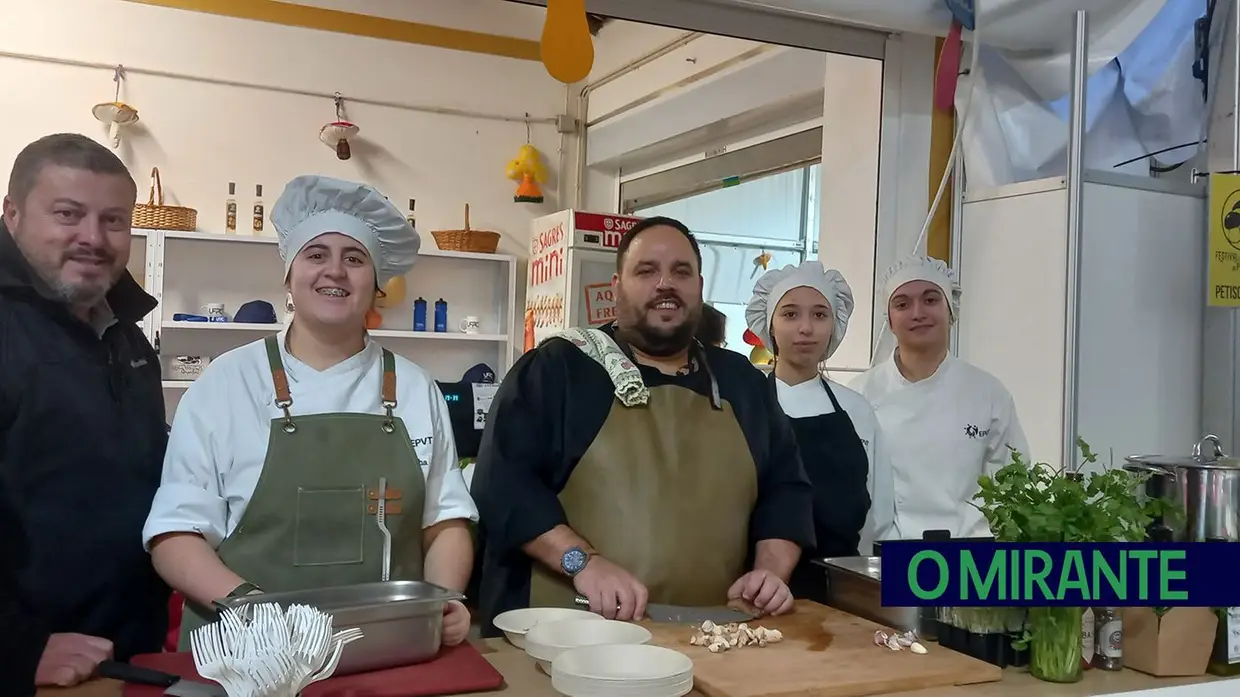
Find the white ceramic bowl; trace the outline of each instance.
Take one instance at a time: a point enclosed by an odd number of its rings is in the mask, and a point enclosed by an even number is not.
[[[525,635],[534,626],[541,622],[546,622],[571,619],[586,620],[604,620],[601,616],[587,610],[547,607],[526,608],[509,611],[498,615],[493,621],[494,626],[504,632],[508,641],[517,648],[525,649]]]
[[[686,654],[670,649],[649,645],[595,645],[569,649],[560,653],[552,662],[551,675],[553,687],[558,693],[572,697],[683,697],[693,689],[693,662]]]
[[[626,645],[645,644],[653,638],[651,632],[640,625],[619,621],[602,619],[598,620],[570,619],[557,621],[541,622],[530,629],[525,636],[525,649],[527,654],[549,670],[549,663],[564,651],[575,648],[602,645]]]

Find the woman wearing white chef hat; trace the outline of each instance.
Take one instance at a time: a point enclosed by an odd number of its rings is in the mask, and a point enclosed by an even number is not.
[[[771,377],[781,407],[792,422],[803,464],[814,487],[814,515],[817,546],[805,551],[789,585],[794,596],[816,599],[825,593],[821,570],[812,565],[812,559],[869,553],[872,540],[887,535],[893,522],[892,480],[874,411],[859,393],[820,376],[819,364],[833,354],[843,340],[854,304],[851,290],[839,271],[826,268],[818,261],[808,261],[798,266],[791,265],[765,273],[758,281],[746,310],[747,326],[776,357]]]
[[[271,221],[278,233],[286,285],[297,311],[287,330],[228,352],[214,361],[183,395],[173,421],[161,482],[143,533],[159,575],[188,599],[181,627],[181,650],[186,650],[188,632],[210,618],[211,601],[255,593],[300,590],[385,580],[424,580],[456,590],[463,590],[471,572],[473,548],[467,522],[478,518],[459,469],[446,404],[427,371],[373,342],[363,324],[379,287],[411,270],[421,241],[402,213],[371,186],[319,176],[300,176],[290,182],[272,209]],[[469,629],[468,611],[453,601],[444,614],[444,643],[460,643]]]
[[[949,354],[950,327],[958,318],[961,289],[954,271],[940,260],[914,256],[898,261],[886,271],[882,285],[886,316],[898,346],[890,357],[866,372],[855,385],[873,405],[884,433],[895,474],[896,530],[901,538],[919,538],[927,531],[947,531],[954,537],[990,536],[990,529],[980,512],[970,504],[978,490],[978,477],[993,473],[1011,461],[1011,447],[1028,457],[1028,448],[1011,395],[996,377]]]

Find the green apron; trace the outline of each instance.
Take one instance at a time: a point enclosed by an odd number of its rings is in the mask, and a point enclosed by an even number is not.
[[[425,483],[419,460],[402,420],[392,414],[397,404],[395,357],[383,348],[382,415],[343,413],[293,416],[292,399],[276,336],[269,336],[265,344],[275,389],[276,404],[285,414],[271,422],[267,455],[253,495],[235,530],[222,542],[217,551],[222,562],[240,577],[270,593],[383,581],[386,563],[390,564],[390,580],[423,580],[423,519]],[[215,619],[215,613],[187,601],[180,630],[179,650],[188,650],[190,631]],[[377,517],[381,510],[391,538],[389,561],[384,552],[385,535]],[[385,493],[380,506],[380,479],[385,480]]]
[[[618,392],[605,423],[573,471],[558,497],[571,528],[600,554],[633,574],[649,590],[648,602],[690,606],[725,605],[729,587],[748,570],[745,564],[750,548],[749,525],[758,490],[755,462],[731,405],[719,397],[717,381],[702,355],[701,366],[710,378],[712,394],[708,397],[680,386],[645,387],[638,371],[615,341],[596,329],[563,331],[559,333],[600,363],[611,375]],[[530,607],[575,606],[576,593],[570,580],[537,564],[532,566]],[[643,397],[628,404],[618,395],[640,392]]]

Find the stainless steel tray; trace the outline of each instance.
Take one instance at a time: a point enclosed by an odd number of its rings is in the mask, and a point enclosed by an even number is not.
[[[833,607],[891,628],[903,630],[913,630],[919,627],[920,609],[915,607],[884,607],[881,601],[881,566],[879,557],[842,557],[821,559],[813,562],[825,568],[828,591],[828,604]]]
[[[333,616],[334,630],[361,628],[364,638],[345,646],[335,675],[341,675],[371,671],[424,662],[434,657],[441,647],[443,610],[448,601],[465,599],[463,595],[429,583],[413,581],[388,581],[308,590],[260,594],[221,601],[224,605],[240,610],[257,604],[276,603],[284,607],[295,604],[308,605]]]

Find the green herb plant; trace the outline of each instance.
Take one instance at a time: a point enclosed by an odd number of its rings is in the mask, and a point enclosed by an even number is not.
[[[1011,461],[992,476],[981,476],[975,505],[985,517],[997,541],[1012,543],[1076,542],[1080,543],[1143,542],[1149,523],[1168,512],[1168,501],[1146,498],[1139,493],[1150,474],[1103,466],[1102,470],[1082,475],[1083,467],[1097,463],[1097,456],[1083,439],[1076,440],[1083,463],[1069,470],[1038,463],[1031,465],[1016,449],[1011,449]],[[1044,680],[1069,681],[1079,679],[1081,656],[1080,634],[1082,608],[1041,608],[1030,608],[1026,628],[1012,643],[1018,650],[1031,647],[1030,672]]]

